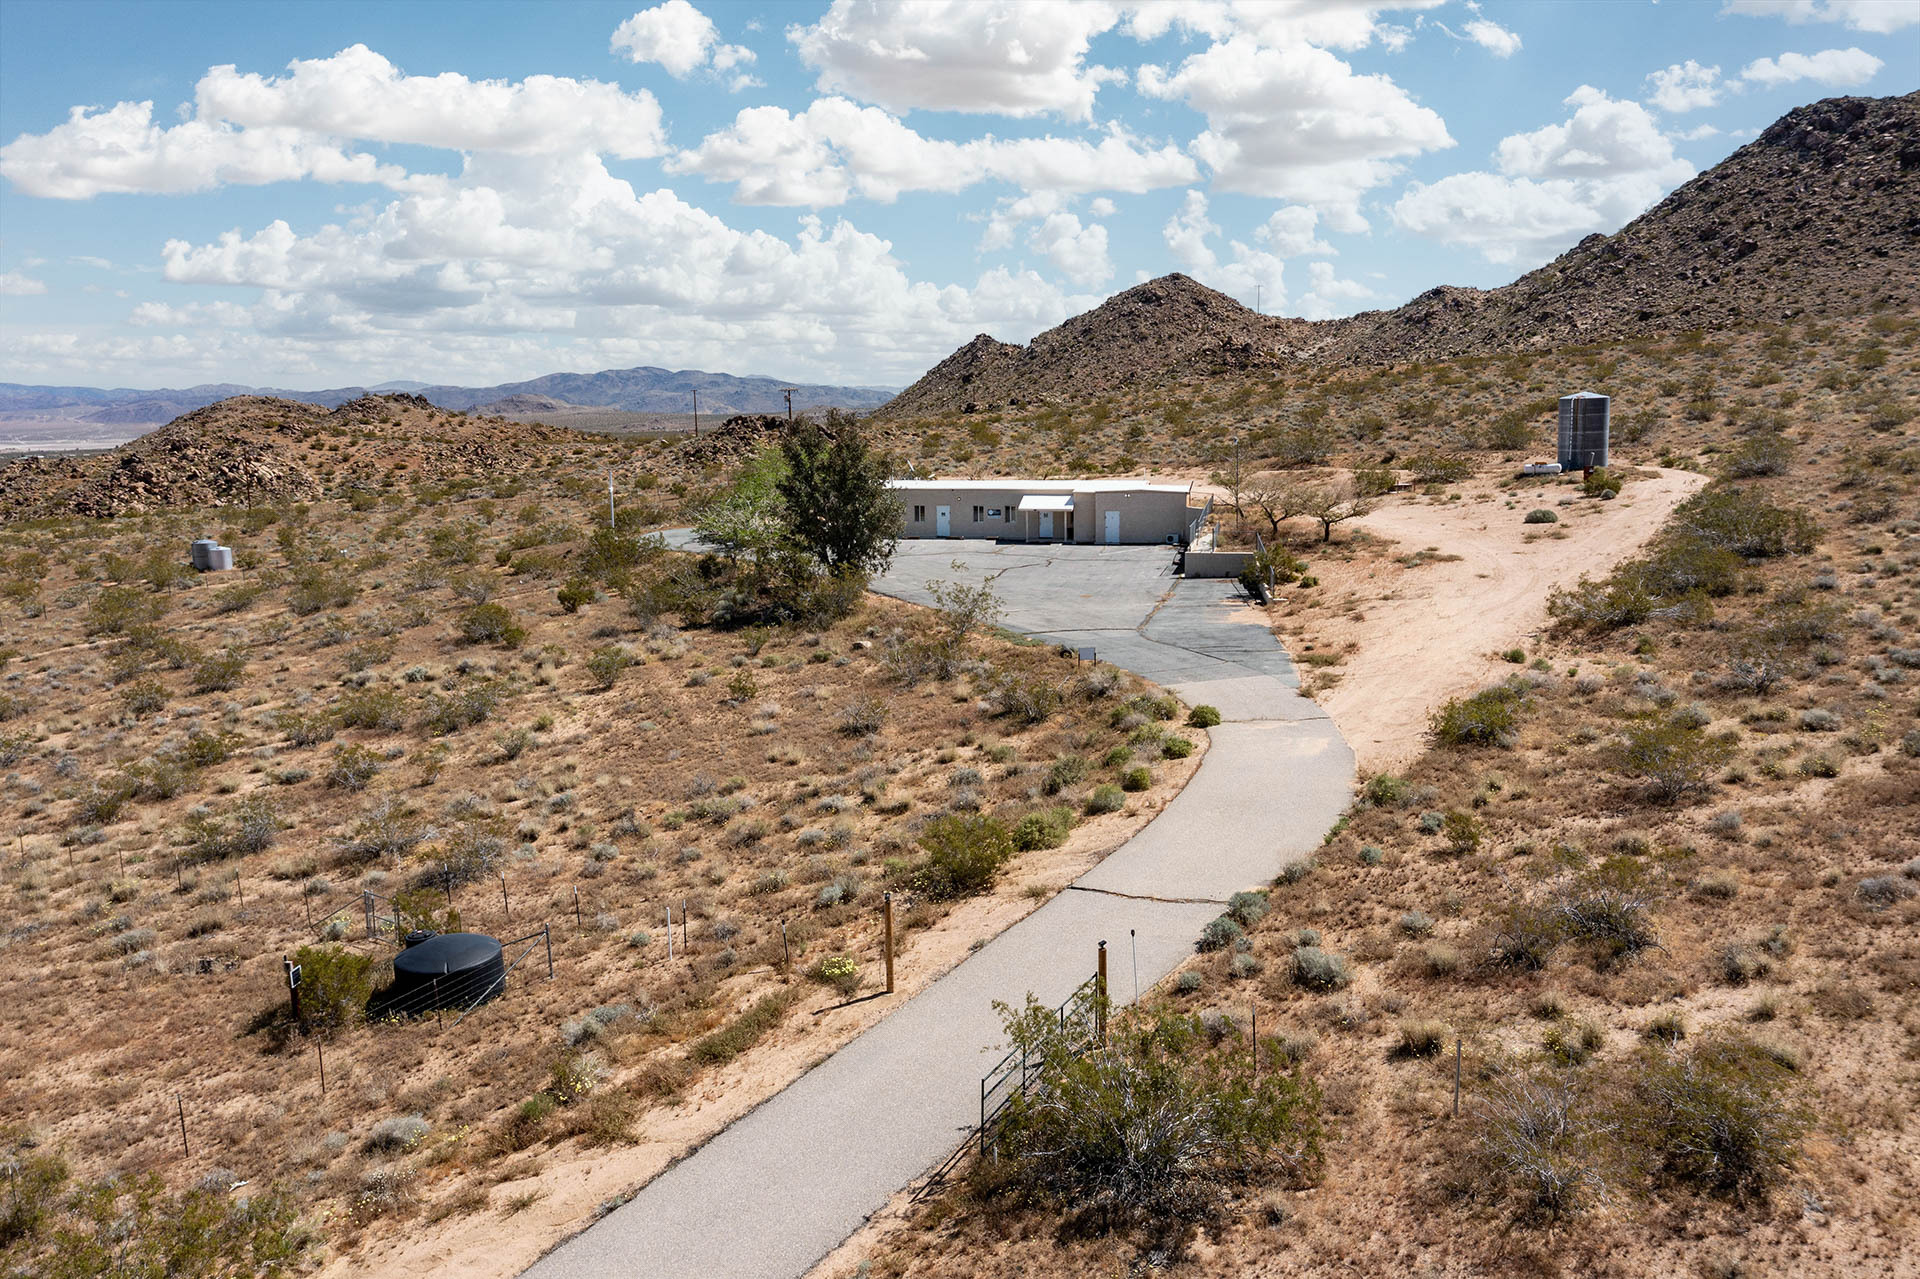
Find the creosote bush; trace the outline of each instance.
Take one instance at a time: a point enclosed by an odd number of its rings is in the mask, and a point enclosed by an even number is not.
[[[1430,729],[1436,740],[1445,745],[1512,746],[1518,741],[1517,725],[1518,711],[1525,701],[1525,689],[1511,683],[1490,687],[1463,699],[1450,699],[1430,720]]]
[[[951,900],[988,891],[1016,848],[1013,833],[999,820],[979,814],[945,814],[930,823],[919,839],[928,856],[915,878],[918,888],[937,900]]]
[[[1009,1039],[1037,1063],[1042,1085],[1015,1101],[999,1133],[1000,1160],[979,1165],[976,1181],[987,1194],[1009,1192],[1090,1212],[1095,1228],[1157,1227],[1209,1218],[1223,1206],[1230,1188],[1254,1176],[1299,1181],[1318,1170],[1323,1136],[1318,1086],[1298,1069],[1254,1071],[1253,1055],[1230,1027],[1218,1035],[1198,1015],[1115,1015],[1106,1051],[1082,1054],[1073,1026],[1063,1028],[1053,1011],[1030,1000],[1021,1012],[1000,1005]]]

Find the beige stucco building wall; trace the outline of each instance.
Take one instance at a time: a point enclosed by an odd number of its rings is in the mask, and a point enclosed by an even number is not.
[[[991,481],[895,481],[893,486],[904,507],[903,536],[915,538],[953,537],[1030,541],[1114,542],[1128,544],[1182,542],[1200,509],[1190,506],[1190,485],[1154,485],[1145,481],[1099,480],[1031,481],[1008,479]],[[1072,498],[1071,511],[1020,511],[1021,499],[1031,497]]]

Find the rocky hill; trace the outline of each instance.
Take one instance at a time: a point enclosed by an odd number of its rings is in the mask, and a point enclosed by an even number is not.
[[[390,477],[446,478],[511,472],[543,464],[551,450],[583,438],[568,430],[447,413],[416,394],[363,395],[332,408],[274,397],[234,396],[196,410],[110,453],[82,457],[26,458],[0,469],[0,522],[72,515],[103,518],[167,510],[275,504],[312,500],[328,493],[373,486]]]
[[[539,396],[573,406],[612,408],[633,412],[690,413],[694,393],[698,392],[702,414],[785,413],[785,389],[793,387],[793,410],[833,407],[858,410],[874,408],[891,398],[891,389],[784,383],[774,378],[642,366],[590,374],[556,373],[527,381],[480,388],[431,385],[419,393],[441,407],[466,410],[521,396]]]
[[[1806,312],[1853,315],[1878,304],[1910,309],[1920,304],[1920,93],[1890,98],[1834,98],[1794,110],[1714,168],[1687,183],[1613,236],[1592,235],[1552,262],[1497,290],[1436,287],[1397,309],[1322,322],[1262,316],[1178,273],[1136,286],[1018,347],[980,335],[941,362],[881,410],[896,419],[1082,400],[1131,383],[1206,372],[1214,368],[1298,364],[1376,364],[1551,347],[1636,334],[1778,322]]]

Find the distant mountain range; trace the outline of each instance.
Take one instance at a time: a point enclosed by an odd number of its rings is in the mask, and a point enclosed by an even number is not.
[[[1920,92],[1898,97],[1829,99],[1791,111],[1723,162],[1688,182],[1612,236],[1591,235],[1553,261],[1499,289],[1434,288],[1396,309],[1321,321],[1263,315],[1178,273],[1140,284],[1018,346],[981,333],[887,403],[881,415],[896,420],[1084,401],[1133,383],[1203,377],[1215,370],[1337,365],[1372,366],[1547,348],[1652,333],[1782,323],[1807,313],[1912,312],[1920,303]]]
[[[372,392],[409,392],[447,409],[519,412],[589,407],[651,413],[688,413],[697,390],[700,412],[718,415],[785,412],[787,387],[792,389],[794,410],[835,407],[856,410],[877,408],[893,396],[890,388],[788,383],[768,377],[640,367],[589,374],[556,373],[532,380],[486,387],[436,385],[414,381],[389,381],[376,386],[303,391],[229,384],[203,384],[185,388],[151,390],[0,383],[0,414],[54,414],[83,421],[108,424],[163,423],[220,400],[239,395],[267,396],[310,403],[331,409]]]

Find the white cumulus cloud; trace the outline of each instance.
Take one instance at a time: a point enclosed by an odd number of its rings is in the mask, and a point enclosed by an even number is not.
[[[1257,306],[1269,314],[1286,305],[1284,263],[1278,254],[1262,251],[1235,239],[1227,242],[1228,256],[1224,261],[1210,243],[1221,235],[1221,228],[1210,219],[1208,198],[1200,190],[1189,190],[1179,210],[1163,225],[1163,236],[1170,255],[1186,273],[1201,283],[1234,297],[1248,307]]]
[[[1119,6],[1092,0],[1086,3],[1049,3],[1042,0],[836,0],[814,24],[790,26],[786,34],[805,64],[816,71],[821,92],[843,94],[899,112],[923,108],[1023,117],[1052,113],[1073,120],[1088,120],[1101,85],[1124,77],[1122,72],[1086,63],[1089,42],[1119,22]]]
[[[1477,18],[1466,23],[1463,29],[1470,40],[1491,52],[1498,57],[1507,58],[1518,52],[1522,46],[1521,38],[1518,34],[1484,18]]]
[[[1717,105],[1724,88],[1718,66],[1703,66],[1690,58],[1683,63],[1674,64],[1648,75],[1647,82],[1651,89],[1650,99],[1657,108],[1673,115]]]
[[[410,76],[365,46],[355,45],[328,58],[293,62],[284,77],[243,74],[231,65],[212,68],[198,83],[193,117],[167,128],[154,123],[152,102],[122,102],[105,110],[74,106],[67,121],[40,135],[24,134],[0,149],[0,172],[27,195],[78,200],[106,193],[175,193],[303,179],[332,183],[376,183],[398,188],[431,184],[365,152],[348,150],[342,139],[485,152],[532,153],[580,147],[631,159],[657,155],[665,148],[660,107],[645,89],[629,94],[613,84],[537,75],[516,83],[471,80],[462,75]]]
[[[1615,100],[1600,91],[1584,85],[1566,100],[1576,110],[1566,122],[1503,138],[1494,152],[1499,173],[1477,171],[1455,174],[1430,184],[1415,183],[1393,206],[1392,216],[1400,228],[1446,243],[1475,249],[1492,262],[1533,264],[1552,256],[1590,232],[1612,232],[1694,174],[1640,103]]]
[[[1742,80],[1770,87],[1808,79],[1826,86],[1848,88],[1861,86],[1871,80],[1884,65],[1881,59],[1854,46],[1846,49],[1831,49],[1809,55],[1792,52],[1783,53],[1776,58],[1759,58],[1748,64],[1741,72]]]
[[[47,290],[44,282],[19,272],[0,272],[0,296],[24,296],[44,294]]]
[[[1289,200],[1314,207],[1336,230],[1351,231],[1366,227],[1358,207],[1361,196],[1397,173],[1395,159],[1454,144],[1439,114],[1418,104],[1387,76],[1357,74],[1350,65],[1325,49],[1302,43],[1273,48],[1247,36],[1234,36],[1184,60],[1172,74],[1152,64],[1139,69],[1137,85],[1146,96],[1180,100],[1206,115],[1207,129],[1195,139],[1190,150],[1213,171],[1213,185],[1219,189]]]
[[[705,67],[720,73],[754,61],[756,54],[746,47],[724,43],[712,19],[685,0],[667,0],[663,5],[637,12],[620,24],[611,38],[611,51],[624,54],[632,63],[655,62],[676,78],[684,79]],[[743,88],[752,77],[736,77],[734,85]]]
[[[1033,229],[1028,238],[1029,247],[1044,256],[1053,267],[1068,279],[1083,287],[1097,286],[1113,276],[1113,265],[1108,253],[1108,236],[1106,228],[1099,224],[1084,225],[1074,213],[1060,211],[1049,214]]]
[[[1001,140],[991,136],[960,142],[926,138],[884,109],[861,106],[842,97],[818,98],[797,115],[774,105],[738,111],[734,123],[668,159],[668,170],[735,184],[735,198],[744,203],[821,207],[841,204],[854,197],[890,202],[908,191],[955,191],[988,180],[1004,181],[1028,190],[1139,192],[1192,181],[1198,174],[1192,159],[1171,144],[1152,148],[1114,126],[1098,142],[1053,136]]]
[[[1889,34],[1920,22],[1920,5],[1910,0],[1726,0],[1722,12],[1737,14],[1778,17],[1796,25],[1814,22],[1839,22],[1852,29],[1877,34]]]

